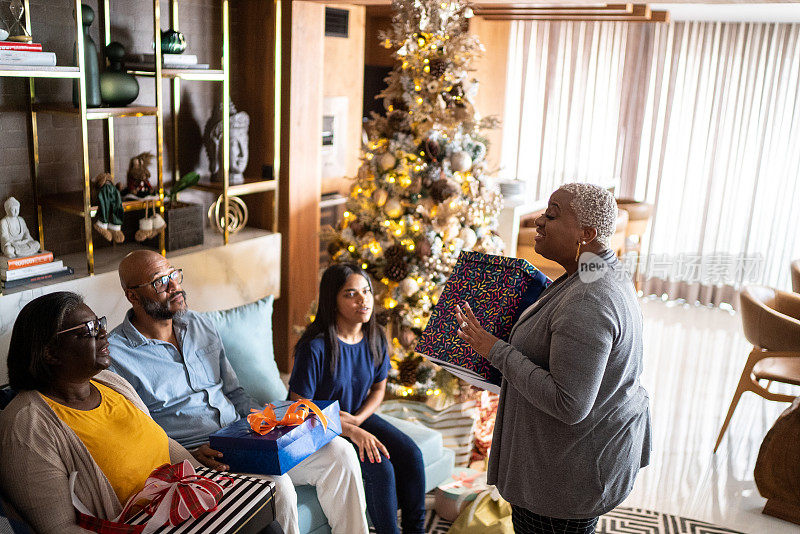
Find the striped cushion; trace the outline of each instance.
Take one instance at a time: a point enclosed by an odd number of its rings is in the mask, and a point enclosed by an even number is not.
[[[400,400],[390,400],[381,404],[379,413],[416,422],[441,433],[444,446],[453,450],[456,456],[455,461],[455,466],[468,466],[472,449],[474,436],[473,431],[474,423],[477,412],[477,404],[475,400],[454,404],[442,410],[436,410],[421,402]]]

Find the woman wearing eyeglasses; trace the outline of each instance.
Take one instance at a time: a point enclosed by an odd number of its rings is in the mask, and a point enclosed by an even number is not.
[[[106,369],[110,363],[105,317],[98,318],[78,294],[59,291],[36,298],[21,310],[13,328],[8,355],[9,385],[19,393],[0,414],[0,489],[20,514],[40,533],[85,533],[78,525],[70,491],[70,475],[76,473],[74,495],[91,513],[102,519],[113,519],[120,513],[124,502],[142,487],[150,472],[160,465],[187,460],[198,466],[188,451],[170,439],[150,417],[144,404],[126,381]]]

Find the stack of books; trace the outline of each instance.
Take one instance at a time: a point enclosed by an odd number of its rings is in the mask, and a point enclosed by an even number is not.
[[[56,66],[56,57],[54,53],[42,51],[42,45],[38,43],[28,43],[20,42],[0,41],[0,65],[35,66]]]
[[[167,69],[209,69],[209,64],[198,63],[198,59],[196,55],[186,54],[162,54],[162,68]],[[126,68],[132,70],[153,70],[155,63],[155,55],[151,53],[146,54],[131,54],[126,56],[125,61]]]
[[[74,270],[70,267],[64,266],[61,260],[54,261],[53,253],[45,251],[31,256],[11,258],[0,256],[0,277],[3,289],[8,289],[73,274]]]

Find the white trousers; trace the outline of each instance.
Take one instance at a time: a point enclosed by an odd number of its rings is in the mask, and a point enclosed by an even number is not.
[[[353,446],[341,437],[336,437],[328,444],[283,475],[277,476],[263,476],[275,482],[275,501],[276,519],[286,534],[299,534],[296,485],[312,485],[316,487],[317,497],[330,525],[333,534],[366,534],[368,530],[364,490],[359,461]]]

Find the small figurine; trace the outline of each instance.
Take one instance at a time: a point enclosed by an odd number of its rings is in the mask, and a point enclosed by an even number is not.
[[[123,243],[125,238],[121,228],[123,212],[122,198],[120,192],[114,184],[111,173],[102,173],[95,178],[94,182],[98,190],[98,200],[99,208],[97,214],[97,218],[93,226],[98,232],[103,237],[110,242],[119,243]]]
[[[166,225],[165,221],[161,215],[157,213],[156,203],[154,199],[152,202],[152,216],[149,215],[151,204],[150,200],[145,202],[145,216],[139,220],[139,230],[136,231],[135,236],[136,241],[142,242],[159,234]]]
[[[19,216],[20,204],[14,197],[9,197],[4,204],[6,216],[0,220],[0,245],[4,255],[10,258],[30,256],[40,252],[40,243],[32,238],[25,222],[23,218]]]
[[[154,191],[152,186],[149,181],[151,174],[148,168],[155,156],[149,152],[144,152],[131,159],[127,175],[127,194],[135,197],[142,198],[152,195]]]

